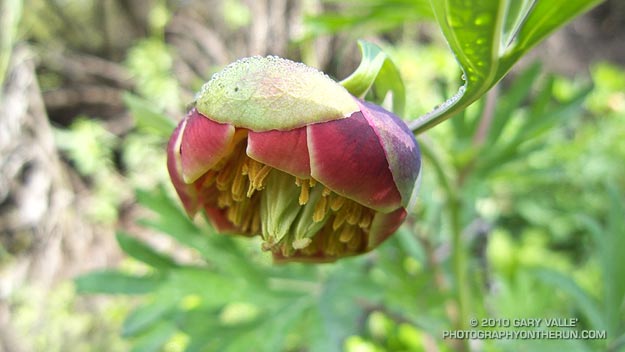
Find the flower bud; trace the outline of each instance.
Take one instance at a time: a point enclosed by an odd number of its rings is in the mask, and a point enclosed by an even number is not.
[[[174,131],[168,146],[168,171],[189,216],[202,210],[219,232],[263,237],[263,250],[271,251],[276,261],[329,261],[366,252],[376,247],[397,229],[406,216],[406,209],[413,205],[420,168],[420,155],[417,143],[412,133],[398,117],[380,107],[353,97],[340,85],[315,69],[277,57],[251,57],[231,64],[206,83],[197,97],[195,105]]]

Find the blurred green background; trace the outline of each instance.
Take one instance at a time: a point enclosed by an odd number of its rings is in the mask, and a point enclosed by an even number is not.
[[[419,201],[405,225],[380,248],[364,256],[318,266],[298,264],[273,266],[257,241],[216,235],[201,218],[192,223],[183,213],[166,176],[164,146],[174,123],[181,119],[196,90],[225,64],[244,56],[274,54],[316,66],[337,79],[346,77],[359,65],[358,37],[380,45],[399,68],[406,88],[406,120],[424,114],[456,92],[461,83],[461,72],[436,25],[428,1],[372,0],[75,1],[3,0],[0,15],[0,172],[0,351],[554,351],[625,351],[625,81],[625,7],[620,0],[607,1],[557,33],[521,61],[507,78],[461,114],[417,137],[423,152],[423,176]],[[444,338],[446,332],[461,329],[499,331],[597,331],[601,339],[497,339],[468,341]],[[576,319],[575,327],[506,328],[514,318]],[[480,326],[471,328],[469,318],[478,319]],[[492,327],[482,326],[482,319],[491,319]]]

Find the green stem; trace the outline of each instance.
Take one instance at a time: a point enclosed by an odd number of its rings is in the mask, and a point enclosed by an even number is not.
[[[467,276],[467,256],[466,249],[462,240],[461,209],[461,201],[456,195],[449,195],[449,211],[452,240],[452,267],[456,281],[455,286],[456,299],[458,307],[458,312],[457,329],[464,330],[468,329],[470,300],[470,289]],[[468,350],[468,346],[464,343],[464,350]]]
[[[464,330],[468,329],[469,315],[469,310],[471,303],[470,288],[467,276],[467,270],[468,262],[466,249],[462,240],[461,200],[459,196],[461,186],[461,182],[457,177],[453,179],[446,173],[442,162],[437,156],[425,135],[422,136],[420,145],[423,157],[429,161],[446,195],[448,206],[448,212],[451,229],[452,257],[452,268],[455,279],[455,293],[458,310],[457,319],[455,323],[456,330]],[[461,343],[461,350],[465,351],[469,351],[468,341],[464,339]]]

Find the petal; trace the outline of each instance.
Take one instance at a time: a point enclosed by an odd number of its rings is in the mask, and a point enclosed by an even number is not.
[[[404,220],[407,214],[403,207],[386,214],[377,212],[373,219],[369,233],[369,239],[367,249],[367,251],[373,249],[379,245],[397,230]]]
[[[186,118],[187,122],[182,132],[182,138],[180,146],[181,162],[182,172],[183,178],[186,183],[192,183],[224,157],[233,138],[235,130],[234,126],[227,124],[223,124],[212,121],[204,115],[198,113],[196,109],[192,109]]]
[[[389,212],[401,206],[401,198],[394,181],[383,149],[376,134],[361,112],[357,112],[348,118],[308,126],[308,141],[310,153],[311,175],[320,182],[333,191],[366,206],[382,212]]]
[[[196,105],[199,111],[214,120],[255,131],[288,130],[314,123],[344,118],[358,110],[358,106],[345,88],[321,72],[311,67],[285,59],[271,56],[265,57],[255,56],[234,62],[215,75],[202,88],[197,98]]]
[[[359,102],[364,116],[373,128],[383,148],[394,180],[402,199],[402,205],[412,207],[416,193],[416,182],[420,172],[421,164],[419,148],[413,134],[403,121],[393,114],[374,104],[366,102]]]
[[[249,132],[248,137],[247,153],[249,157],[277,169],[301,178],[310,178],[310,166],[309,153],[307,143],[306,127],[286,131],[278,131],[274,130],[265,132]]]
[[[181,132],[184,128],[188,120],[184,119],[177,127],[170,138],[167,149],[167,166],[171,181],[177,193],[181,200],[188,215],[192,217],[197,212],[198,204],[197,194],[193,186],[184,182],[183,180],[181,168],[181,158],[180,154]]]

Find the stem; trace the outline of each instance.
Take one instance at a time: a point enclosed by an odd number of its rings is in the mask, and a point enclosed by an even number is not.
[[[461,209],[461,201],[456,195],[450,195],[449,202],[449,211],[452,240],[452,266],[456,282],[456,298],[458,306],[458,319],[456,323],[458,330],[465,330],[468,328],[470,299],[470,289],[467,277],[467,257],[465,247],[462,240]],[[467,340],[463,340],[463,350],[468,350]]]
[[[470,288],[467,276],[467,256],[466,249],[463,243],[462,238],[461,200],[459,196],[459,190],[461,186],[461,181],[457,179],[452,180],[450,176],[446,173],[442,163],[428,142],[426,136],[423,136],[421,146],[422,155],[429,160],[446,195],[448,204],[449,218],[451,229],[452,257],[452,268],[455,278],[455,292],[458,309],[458,313],[455,324],[457,330],[464,330],[468,329],[470,301]],[[469,351],[468,340],[463,340],[458,342],[462,351]]]

